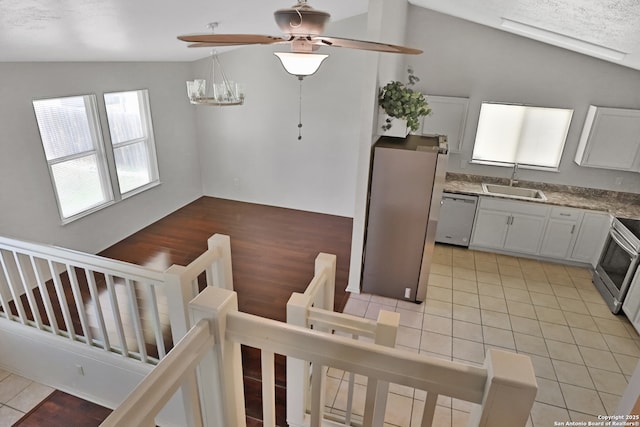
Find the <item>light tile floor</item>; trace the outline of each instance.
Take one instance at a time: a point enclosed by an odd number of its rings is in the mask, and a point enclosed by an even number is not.
[[[4,371],[0,369],[0,427],[9,427],[11,426],[54,391],[54,389],[34,382],[17,375]]]
[[[380,309],[400,312],[397,347],[446,359],[481,365],[488,347],[497,347],[529,355],[534,367],[539,389],[528,425],[535,427],[553,426],[555,421],[593,421],[601,414],[613,414],[640,357],[640,337],[624,315],[612,315],[591,281],[591,272],[587,269],[436,244],[426,301],[421,305],[368,294],[352,294],[343,312],[375,320]],[[425,396],[424,392],[392,385],[389,396],[391,413],[387,416],[388,426],[419,426]],[[436,412],[435,426],[465,426],[472,404],[441,397]],[[347,377],[341,371],[329,370],[326,404],[330,412],[341,413],[345,410]],[[358,378],[354,406],[356,413],[362,414],[364,381]]]

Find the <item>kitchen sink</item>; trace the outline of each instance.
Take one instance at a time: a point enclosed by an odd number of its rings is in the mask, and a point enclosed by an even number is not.
[[[483,183],[482,185],[483,193],[485,194],[509,198],[530,200],[545,201],[547,200],[543,192],[539,190],[519,187],[506,186],[506,185],[489,184]]]

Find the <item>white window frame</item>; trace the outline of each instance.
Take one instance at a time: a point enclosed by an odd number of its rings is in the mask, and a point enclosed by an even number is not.
[[[40,128],[35,111],[35,102],[50,99],[61,99],[79,97],[83,97],[92,143],[92,150],[67,155],[51,160],[47,159],[45,147],[41,137],[41,143],[47,164],[61,222],[64,225],[91,214],[115,203],[160,185],[159,174],[148,93],[147,89],[111,92],[103,94],[103,103],[105,95],[114,93],[131,92],[137,92],[139,98],[140,116],[144,134],[143,138],[112,144],[109,133],[104,134],[97,101],[97,96],[93,94],[74,95],[48,98],[34,99],[34,114],[38,128]],[[53,170],[55,165],[93,155],[95,154],[99,178],[105,197],[105,201],[72,215],[64,216],[61,199]],[[147,184],[134,188],[121,194],[115,160],[115,149],[140,143],[144,143],[147,149],[150,180]],[[106,112],[106,106],[102,104],[105,108],[106,128],[108,129],[108,116]],[[109,138],[102,137],[109,134]]]
[[[95,94],[86,94],[82,95],[75,95],[48,99],[59,99],[83,97],[93,148],[92,150],[65,156],[50,160],[47,159],[48,170],[52,184],[59,214],[63,224],[69,223],[112,204],[114,200],[113,188],[109,178],[109,170],[108,163],[105,152],[105,145],[102,136],[98,114],[97,101]],[[64,215],[62,204],[60,197],[53,170],[54,166],[63,163],[92,155],[96,155],[96,161],[99,179],[106,197],[104,202],[91,206],[84,210],[75,214],[67,216]],[[46,159],[46,153],[44,147],[44,142],[42,146]],[[46,99],[38,99],[33,102],[48,100]]]
[[[103,94],[103,98],[105,102],[105,112],[107,119],[107,126],[109,121],[109,116],[106,110],[106,96],[116,94],[131,92],[136,92],[138,96],[138,101],[141,124],[142,125],[143,137],[122,142],[115,143],[112,136],[110,134],[111,147],[113,154],[113,159],[112,178],[115,182],[115,186],[119,189],[119,198],[124,199],[135,195],[160,184],[154,135],[148,93],[147,89],[125,91],[109,92]],[[115,153],[117,149],[141,143],[145,144],[148,156],[147,159],[151,178],[148,183],[130,190],[126,192],[122,192],[118,176],[117,165],[115,161]]]
[[[475,142],[473,147],[471,163],[497,166],[512,167],[516,164],[520,167],[531,169],[558,172],[571,122],[573,113],[573,109],[550,107],[529,106],[520,104],[513,104],[494,102],[482,102],[478,123]],[[556,135],[561,142],[555,148],[557,155],[557,162],[554,166],[532,163],[528,158],[522,158],[521,153],[523,137],[522,133],[528,134],[522,129],[531,128],[526,126],[526,120],[517,124],[513,123],[512,130],[517,130],[518,136],[511,139],[506,139],[501,143],[506,144],[514,144],[509,146],[513,151],[513,158],[509,160],[504,160],[481,158],[476,157],[476,152],[477,144],[484,142],[488,132],[483,127],[481,120],[483,115],[483,111],[482,107],[486,105],[509,106],[517,107],[524,110],[521,113],[524,118],[529,110],[557,110],[568,115],[566,126]],[[501,135],[495,137],[500,139]]]

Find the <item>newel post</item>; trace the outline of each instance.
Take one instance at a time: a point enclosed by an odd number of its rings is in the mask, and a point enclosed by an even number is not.
[[[231,256],[230,236],[219,234],[215,234],[208,239],[208,246],[209,250],[215,249],[218,253],[220,257],[212,268],[211,275],[213,277],[208,277],[207,279],[208,284],[233,291],[232,261]],[[207,269],[207,273],[209,274],[209,269]]]
[[[531,360],[528,356],[494,349],[490,349],[485,359],[484,366],[487,371],[487,378],[482,405],[475,408],[470,415],[468,427],[487,427],[496,426],[525,427],[537,393],[537,384]]]
[[[164,290],[166,295],[168,312],[173,343],[177,343],[184,337],[191,326],[189,322],[188,305],[192,297],[192,288],[190,282],[184,279],[185,267],[177,265],[173,265],[164,272]],[[197,381],[195,374],[189,374],[181,388],[183,404],[187,418],[187,426],[202,426],[202,422],[201,418],[195,415],[202,412],[200,405],[199,395]]]
[[[227,317],[238,310],[237,294],[233,291],[209,286],[191,301],[190,306],[191,322],[195,324],[202,319],[207,319],[211,325],[211,329],[215,342],[212,352],[203,358],[198,373],[202,399],[203,414],[206,426],[225,427],[231,426],[238,427],[246,427],[246,419],[244,399],[244,392],[240,344],[227,339],[226,334]]]
[[[336,268],[336,255],[324,253],[319,253],[315,261],[315,268],[314,272],[315,276],[320,275],[325,268],[327,274],[326,279],[326,283],[324,283],[322,292],[323,298],[323,304],[322,308],[329,311],[334,311],[335,284]]]

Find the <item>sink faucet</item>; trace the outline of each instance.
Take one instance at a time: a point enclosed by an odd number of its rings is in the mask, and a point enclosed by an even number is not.
[[[509,186],[513,186],[515,183],[517,186],[518,182],[517,177],[518,165],[519,167],[518,163],[514,163],[513,170],[509,183]]]

